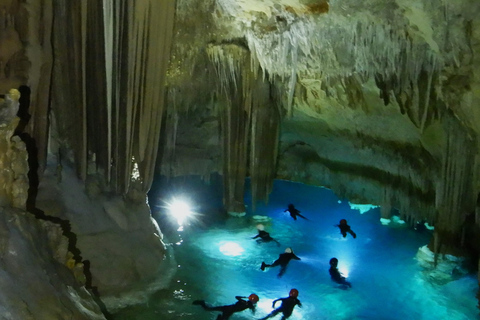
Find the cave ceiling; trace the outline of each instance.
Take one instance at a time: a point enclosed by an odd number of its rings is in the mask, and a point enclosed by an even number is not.
[[[271,85],[276,107],[281,115],[277,177],[332,186],[338,183],[320,173],[319,162],[330,171],[345,171],[381,181],[379,190],[387,184],[403,185],[403,191],[392,189],[374,198],[376,202],[394,203],[405,211],[415,208],[428,210],[417,203],[405,204],[405,197],[416,196],[433,206],[452,209],[453,204],[442,204],[440,197],[455,198],[460,202],[469,202],[461,209],[470,210],[479,183],[469,178],[479,168],[476,159],[480,127],[478,67],[479,27],[479,6],[474,0],[449,1],[378,0],[360,1],[346,0],[263,0],[216,0],[193,4],[188,1],[178,1],[171,60],[167,78],[167,85],[170,115],[176,114],[178,119],[177,155],[204,148],[188,139],[202,123],[223,128],[214,116],[219,104],[211,104],[232,78],[249,70],[253,77],[267,79]],[[460,150],[469,150],[463,160],[454,157]],[[205,172],[223,166],[210,164],[202,166]],[[450,179],[457,180],[452,187],[438,187]],[[176,170],[183,174],[193,171],[179,165]],[[343,185],[352,181],[352,174],[343,177]],[[368,189],[366,180],[361,180],[359,188]],[[178,114],[188,114],[193,123]],[[237,77],[233,86],[240,86]]]

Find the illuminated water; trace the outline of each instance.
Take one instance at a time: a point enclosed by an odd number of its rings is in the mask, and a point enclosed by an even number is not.
[[[335,320],[372,319],[376,320],[431,319],[465,320],[478,318],[477,301],[475,297],[477,287],[476,276],[466,277],[443,286],[434,285],[426,281],[414,258],[418,247],[428,243],[430,236],[428,232],[420,233],[410,229],[385,227],[380,224],[378,208],[362,214],[352,209],[345,200],[340,202],[330,190],[282,181],[276,181],[268,206],[258,204],[256,214],[273,218],[272,223],[265,223],[266,230],[282,244],[279,248],[275,243],[258,244],[250,238],[256,235],[255,222],[249,217],[224,220],[216,219],[216,210],[222,205],[218,196],[218,186],[207,187],[197,184],[183,190],[188,193],[191,201],[197,204],[197,210],[210,213],[214,218],[199,217],[203,223],[193,223],[181,231],[176,231],[175,221],[167,219],[163,209],[155,214],[174,249],[178,265],[178,271],[169,289],[155,294],[147,305],[131,308],[115,315],[114,319],[180,319],[205,320],[216,319],[218,312],[209,312],[191,304],[194,299],[205,299],[209,304],[218,305],[235,303],[235,295],[247,296],[254,291],[260,298],[255,316],[248,310],[234,315],[230,319],[252,319],[262,317],[272,311],[271,304],[273,299],[287,296],[290,288],[298,288],[303,308],[296,308],[290,319],[306,319],[310,320],[329,319]],[[259,268],[262,261],[273,262],[286,247],[291,247],[302,261],[291,261],[284,278],[277,279],[278,267],[262,272]],[[335,255],[339,260],[339,269],[347,273],[353,288],[346,290],[341,289],[329,279],[328,260]],[[348,235],[345,240],[334,226],[342,218],[346,218],[357,235],[357,240]],[[288,203],[294,203],[310,221],[300,219],[295,221],[284,211]],[[182,190],[177,182],[177,187],[170,190],[178,193]],[[282,319],[280,315],[272,319]]]

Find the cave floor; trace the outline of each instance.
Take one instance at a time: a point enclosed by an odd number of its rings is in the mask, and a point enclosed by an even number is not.
[[[478,314],[476,295],[477,288],[476,275],[467,276],[444,285],[439,285],[429,282],[415,260],[417,249],[428,243],[430,236],[429,231],[418,232],[405,226],[383,226],[380,222],[379,209],[373,209],[362,214],[357,210],[352,210],[348,201],[340,201],[330,190],[282,181],[276,181],[268,205],[258,204],[255,214],[273,218],[270,222],[263,223],[267,232],[280,242],[280,246],[272,242],[259,244],[251,238],[257,234],[256,224],[250,211],[245,218],[232,218],[201,223],[206,218],[199,215],[197,222],[187,223],[182,231],[178,231],[162,210],[154,212],[169,243],[174,249],[178,266],[177,273],[169,288],[154,295],[147,305],[130,308],[114,315],[114,319],[192,319],[199,320],[216,319],[218,312],[205,311],[200,306],[192,305],[192,300],[201,299],[212,305],[234,304],[236,295],[247,296],[254,291],[260,298],[255,315],[248,310],[233,315],[230,319],[258,319],[272,311],[272,300],[286,296],[291,288],[297,288],[303,308],[296,307],[290,319],[333,319],[337,320],[368,319],[384,320],[407,319],[435,319],[464,320],[477,318]],[[287,246],[292,248],[301,261],[292,260],[283,278],[277,278],[278,267],[260,271],[261,261],[272,263]],[[343,289],[331,281],[328,272],[331,257],[338,257],[340,270],[348,276],[353,288]],[[345,239],[334,226],[344,217],[358,235],[354,240],[349,234]],[[293,203],[309,221],[300,218],[295,222],[285,211],[287,203]],[[203,189],[197,196],[208,197],[208,189]]]

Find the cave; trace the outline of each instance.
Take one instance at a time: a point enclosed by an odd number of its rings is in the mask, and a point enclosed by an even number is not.
[[[425,290],[433,287],[447,294],[469,297],[429,306],[415,296],[407,309],[415,319],[428,308],[436,310],[430,316],[466,319],[478,313],[480,250],[479,178],[480,88],[480,5],[478,1],[346,0],[128,0],[124,1],[0,0],[0,268],[2,275],[0,310],[5,319],[73,319],[179,318],[183,318],[199,319],[215,317],[192,303],[199,298],[214,303],[227,303],[238,294],[208,282],[194,293],[174,282],[181,276],[196,279],[178,266],[176,260],[208,268],[209,245],[202,257],[190,253],[219,229],[219,238],[248,237],[260,223],[275,237],[290,239],[300,258],[303,246],[305,260],[292,261],[305,277],[298,284],[303,307],[295,309],[291,319],[404,318],[408,315],[368,307],[381,301],[372,294],[377,281],[365,285],[366,302],[355,296],[374,268],[366,257],[349,251],[367,252],[368,238],[385,257],[386,272],[415,280],[414,288],[434,300]],[[269,304],[296,285],[287,282],[291,267],[279,283],[272,269],[264,273],[242,254],[231,267],[253,266],[254,279],[270,278],[277,291],[259,290],[259,318],[271,311]],[[169,217],[168,205],[181,189],[189,190],[193,208],[201,221],[187,221],[183,231]],[[339,268],[349,264],[352,287],[343,291],[328,281],[329,247],[348,250],[355,259],[339,255]],[[359,237],[342,237],[333,227],[344,214]],[[313,222],[293,221],[283,210],[292,202]],[[259,245],[249,238],[245,245],[273,258],[274,243]],[[405,269],[397,269],[386,248],[405,258]],[[244,271],[231,278],[232,288],[245,289]],[[316,246],[291,238],[284,229],[318,241]],[[396,296],[408,295],[409,289],[390,277]],[[325,306],[309,304],[308,291],[315,292],[315,300],[326,299]],[[349,300],[353,303],[342,309],[334,299]],[[251,318],[251,314],[242,311],[231,318]],[[176,246],[177,237],[195,238]]]

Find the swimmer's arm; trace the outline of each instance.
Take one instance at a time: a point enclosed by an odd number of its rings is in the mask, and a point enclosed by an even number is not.
[[[281,300],[282,299],[277,299],[273,301],[272,304],[272,308],[275,308],[276,301],[277,302]]]

